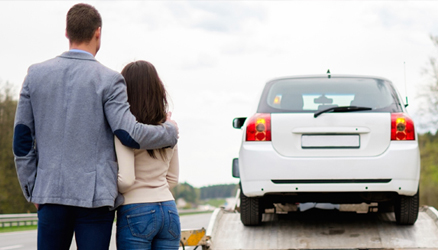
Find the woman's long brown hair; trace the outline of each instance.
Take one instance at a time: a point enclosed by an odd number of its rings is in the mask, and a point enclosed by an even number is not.
[[[125,66],[121,73],[125,79],[127,87],[128,100],[132,114],[136,117],[137,121],[144,124],[159,125],[165,122],[168,108],[168,104],[166,96],[166,91],[160,79],[154,66],[149,62],[140,60],[138,61],[132,62]],[[163,159],[166,159],[165,149],[157,149]],[[154,150],[147,150],[150,156],[156,159],[156,156]]]

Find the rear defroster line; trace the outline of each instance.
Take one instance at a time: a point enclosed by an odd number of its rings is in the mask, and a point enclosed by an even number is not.
[[[285,180],[271,180],[273,183],[278,184],[342,184],[359,183],[363,184],[368,183],[388,183],[393,179],[307,179],[305,180],[301,179],[297,180],[291,179],[287,179]]]

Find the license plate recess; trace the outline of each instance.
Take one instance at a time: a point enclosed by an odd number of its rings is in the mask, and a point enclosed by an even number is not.
[[[302,135],[301,140],[301,147],[304,149],[320,149],[341,148],[360,148],[360,137],[357,133],[352,135]]]

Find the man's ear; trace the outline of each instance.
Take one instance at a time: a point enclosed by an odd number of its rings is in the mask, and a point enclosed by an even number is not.
[[[101,27],[98,27],[95,32],[94,37],[97,39],[95,40],[99,40],[101,37]]]
[[[66,29],[65,31],[65,36],[68,40],[69,39],[68,34]]]

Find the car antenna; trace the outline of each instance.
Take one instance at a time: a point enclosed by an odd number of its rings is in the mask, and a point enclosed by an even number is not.
[[[331,78],[331,74],[329,69],[327,70],[328,78],[330,79]]]
[[[406,100],[405,107],[408,107],[409,103],[408,105],[408,96],[407,91],[406,76],[406,65],[404,61],[404,74],[405,88]]]

